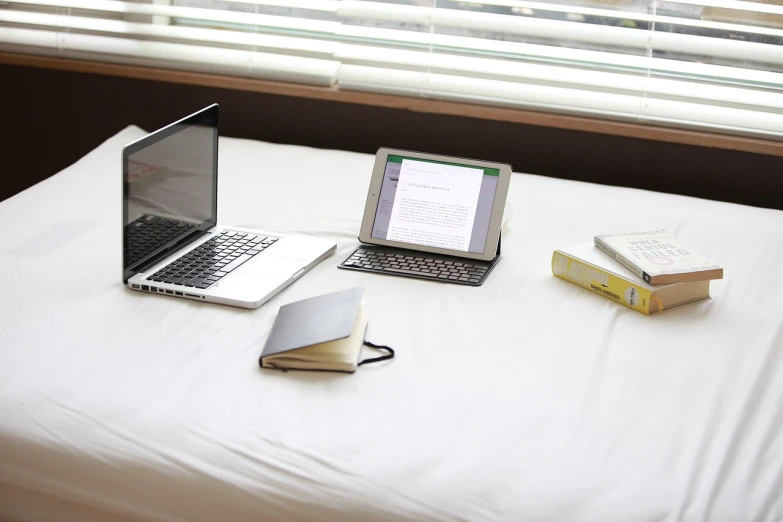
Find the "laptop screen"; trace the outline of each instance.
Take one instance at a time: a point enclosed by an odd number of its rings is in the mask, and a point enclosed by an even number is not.
[[[126,147],[123,153],[123,269],[125,281],[142,268],[163,258],[216,224],[218,107],[214,105],[166,127]]]
[[[392,155],[388,155],[371,237],[375,238],[465,252],[483,253],[486,241],[500,172],[495,169]]]

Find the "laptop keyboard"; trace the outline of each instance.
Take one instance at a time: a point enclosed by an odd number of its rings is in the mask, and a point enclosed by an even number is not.
[[[369,271],[411,276],[465,284],[479,284],[488,271],[488,267],[461,261],[457,261],[391,252],[359,248],[341,264],[345,267],[363,269]]]
[[[275,243],[279,238],[268,237],[233,231],[224,231],[166,266],[147,278],[147,280],[202,289],[208,288],[237,268]]]
[[[129,267],[178,237],[195,228],[194,224],[146,214],[125,226],[124,266]]]

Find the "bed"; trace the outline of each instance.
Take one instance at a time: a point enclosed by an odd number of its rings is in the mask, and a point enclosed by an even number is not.
[[[513,173],[507,204],[501,260],[483,287],[476,288],[339,270],[336,265],[355,248],[373,157],[368,155],[220,138],[219,221],[225,224],[314,235],[338,241],[337,252],[258,310],[246,310],[132,292],[121,285],[120,151],[145,132],[131,125],[64,171],[0,204],[1,265],[4,283],[0,305],[0,519],[30,521],[369,521],[541,520],[596,521],[783,521],[783,212],[643,191]],[[551,276],[552,250],[591,239],[595,233],[665,228],[725,268],[725,280],[713,282],[710,301],[647,317]],[[349,374],[261,371],[257,359],[280,304],[353,286],[366,287],[369,340],[396,348],[396,359]]]

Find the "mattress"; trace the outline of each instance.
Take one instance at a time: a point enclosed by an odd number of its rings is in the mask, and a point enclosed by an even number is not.
[[[64,171],[0,204],[0,265],[4,281],[0,306],[0,518],[4,520],[111,521],[319,520],[340,521],[568,520],[573,521],[783,521],[783,242],[783,212],[691,198],[514,173],[509,191],[500,261],[484,285],[478,288],[339,270],[335,267],[355,248],[373,157],[368,155],[221,138],[218,216],[223,224],[324,237],[338,242],[337,252],[259,309],[251,311],[129,291],[121,283],[120,151],[145,132],[129,126]],[[647,317],[552,276],[549,259],[556,248],[590,240],[595,233],[665,229],[725,268],[725,280],[713,282],[710,301]],[[396,348],[396,359],[349,374],[268,371],[258,368],[258,358],[280,304],[354,286],[366,287],[367,339]]]

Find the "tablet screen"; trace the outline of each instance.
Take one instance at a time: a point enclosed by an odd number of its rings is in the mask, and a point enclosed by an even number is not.
[[[388,155],[371,234],[372,238],[473,253],[483,253],[487,237],[500,171],[496,169],[394,155]]]

